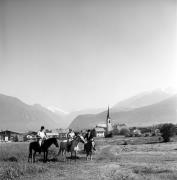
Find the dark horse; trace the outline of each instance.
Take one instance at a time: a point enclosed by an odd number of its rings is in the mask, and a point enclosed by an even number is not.
[[[69,149],[69,152],[71,152],[71,160],[72,158],[73,151],[75,154],[75,158],[76,160],[76,156],[78,149],[78,143],[80,142],[85,143],[85,141],[83,137],[84,136],[78,135],[74,138],[75,139],[71,141],[71,145]],[[66,153],[68,149],[68,144],[67,140],[65,140],[60,143],[60,148],[58,154],[59,156],[62,152],[62,156],[65,155],[65,161],[66,159]]]
[[[88,161],[88,157],[90,154],[90,160],[92,160],[92,156],[93,150],[97,150],[95,148],[95,142],[92,140],[88,141],[84,146],[84,149],[86,153],[86,158]]]
[[[43,144],[42,143],[42,147],[39,146],[39,142],[35,141],[36,142],[31,142],[29,145],[29,152],[28,161],[29,163],[31,158],[31,162],[35,162],[35,158],[36,152],[41,152],[41,150],[44,154],[44,162],[48,161],[47,160],[48,153],[48,149],[53,143],[56,147],[60,147],[58,145],[57,139],[55,138],[50,138],[46,140],[45,140]]]

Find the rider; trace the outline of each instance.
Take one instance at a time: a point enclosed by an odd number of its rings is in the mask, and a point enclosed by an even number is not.
[[[92,146],[94,150],[96,150],[95,147],[95,143],[93,137],[93,135],[90,129],[88,129],[86,135],[85,134],[84,139],[86,139],[88,143],[89,142],[91,141],[92,142]]]
[[[68,143],[67,147],[67,151],[69,151],[71,146],[71,143],[75,136],[75,134],[73,130],[71,129],[69,129],[69,131],[67,135],[67,143]]]
[[[43,126],[41,126],[41,128],[37,133],[38,142],[41,150],[41,147],[45,139],[46,141],[47,137],[45,130],[45,127]]]

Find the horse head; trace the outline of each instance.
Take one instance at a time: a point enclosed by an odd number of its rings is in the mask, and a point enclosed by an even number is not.
[[[54,145],[57,147],[59,147],[58,143],[57,138],[54,138]]]

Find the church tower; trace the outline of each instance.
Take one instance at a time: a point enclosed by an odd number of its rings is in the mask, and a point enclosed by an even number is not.
[[[112,126],[111,121],[109,110],[109,105],[108,107],[107,115],[106,122],[106,135],[110,134],[112,130]]]

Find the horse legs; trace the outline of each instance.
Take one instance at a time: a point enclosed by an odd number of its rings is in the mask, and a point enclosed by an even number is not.
[[[46,152],[46,158],[45,159],[47,163],[48,157],[48,149]]]
[[[92,162],[92,152],[90,152],[90,159]]]
[[[62,156],[64,159],[65,162],[66,160],[66,150],[62,149],[64,150],[61,150],[62,154]]]
[[[62,157],[63,155],[63,151],[61,149],[61,145],[58,153],[58,157],[61,153],[62,151]]]
[[[88,160],[89,152],[86,151],[86,160]]]
[[[44,151],[44,158],[43,162],[47,162],[48,152],[49,151]]]
[[[32,163],[32,155],[33,154],[29,153],[28,160],[29,163],[31,161]]]
[[[28,162],[30,162],[31,161],[32,163],[32,155],[33,151],[30,143],[29,147],[29,151]]]
[[[35,161],[35,158],[36,152],[35,150],[32,156],[32,160],[34,164]]]
[[[44,157],[43,162],[46,162],[45,159],[46,154],[45,156],[46,152],[44,150],[43,154],[44,152]]]

